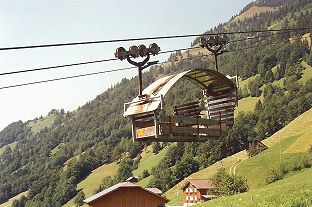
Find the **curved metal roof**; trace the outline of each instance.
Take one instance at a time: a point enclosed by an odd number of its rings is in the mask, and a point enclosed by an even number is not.
[[[141,99],[138,97],[134,98],[125,112],[123,116],[127,116],[143,114],[154,111],[159,109],[163,98],[179,79],[186,79],[192,82],[202,89],[206,89],[209,95],[220,95],[234,90],[236,87],[234,83],[224,75],[214,70],[204,69],[195,69],[193,70],[186,71],[178,74],[167,76],[157,80],[153,83],[143,90],[142,94],[146,95],[146,97]]]

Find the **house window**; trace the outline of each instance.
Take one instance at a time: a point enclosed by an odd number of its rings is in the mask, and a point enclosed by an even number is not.
[[[194,188],[194,192],[197,192],[197,190],[198,189]]]
[[[197,201],[197,196],[194,196],[194,200]]]
[[[193,192],[193,188],[190,188],[190,192]]]
[[[194,196],[190,196],[190,201],[193,201],[194,200]]]
[[[187,197],[186,195],[186,201],[190,200],[189,199],[188,195]]]

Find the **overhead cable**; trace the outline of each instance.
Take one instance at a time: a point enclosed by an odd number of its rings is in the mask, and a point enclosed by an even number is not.
[[[0,73],[0,76],[16,74],[21,73],[31,72],[47,70],[55,69],[60,68],[76,66],[90,64],[105,62],[114,61],[119,59],[116,58],[112,58],[110,59],[106,59],[91,61],[75,63],[60,65],[44,67],[37,68],[31,69],[22,70],[18,71],[14,71],[10,72]],[[254,36],[236,40],[233,40],[228,43],[247,41],[254,39],[263,38],[278,35],[286,33],[288,33],[288,30],[287,32],[283,31],[285,32],[281,32],[273,34],[262,35]],[[159,54],[164,54],[171,53],[175,52],[189,50],[198,49],[202,48],[199,46],[195,46],[193,47],[177,49],[172,50],[164,51],[159,52]]]
[[[257,33],[272,32],[287,31],[289,32],[303,30],[307,30],[310,28],[306,27],[301,27],[303,28],[294,28],[282,29],[260,30],[239,31],[233,32],[223,32],[215,33],[193,34],[180,35],[164,36],[147,37],[139,38],[132,38],[120,39],[104,40],[94,41],[76,42],[64,43],[50,44],[32,45],[24,46],[6,47],[2,47],[1,46],[0,51],[9,50],[30,49],[36,48],[57,47],[65,46],[84,45],[94,44],[113,43],[118,42],[139,41],[146,40],[167,39],[182,38],[193,37],[197,37],[205,35],[218,35],[225,34],[229,35],[234,34],[240,34]]]
[[[125,67],[127,68],[122,68],[109,70],[97,72],[83,74],[71,76],[64,77],[51,79],[39,81],[25,83],[13,85],[8,86],[0,87],[0,90],[11,88],[19,87],[24,86],[37,84],[51,82],[63,80],[76,78],[81,77],[96,75],[108,73],[127,70],[134,69],[137,67]],[[193,57],[185,58],[179,60],[162,62],[157,64],[158,65],[166,63],[171,63],[194,58],[207,56],[209,55],[200,55],[202,56],[197,56]]]

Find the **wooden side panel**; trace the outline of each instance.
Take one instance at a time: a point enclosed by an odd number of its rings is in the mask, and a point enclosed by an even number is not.
[[[138,138],[147,137],[154,136],[156,135],[155,128],[154,126],[148,126],[150,127],[140,128],[136,129],[136,137]]]
[[[194,135],[205,135],[213,137],[217,136],[218,138],[220,135],[220,129],[199,128],[191,127],[186,127],[170,126],[161,126],[161,133],[162,135],[167,134],[177,134]]]
[[[157,207],[166,203],[166,200],[161,198],[138,187],[124,187],[126,188],[121,188],[116,190],[109,194],[100,198],[89,204],[92,207]]]
[[[209,117],[212,119],[220,120],[221,118],[221,122],[226,124],[227,126],[226,128],[233,125],[234,123],[234,109],[237,103],[236,96],[236,91],[232,92],[234,93],[224,94],[220,95],[222,96],[209,96],[208,99],[208,105]]]
[[[219,121],[212,119],[195,118],[193,117],[175,116],[166,117],[168,116],[164,117],[161,117],[160,119],[160,123],[169,123],[171,122],[173,124],[183,124],[198,125],[196,124],[205,125],[218,125],[219,123]]]

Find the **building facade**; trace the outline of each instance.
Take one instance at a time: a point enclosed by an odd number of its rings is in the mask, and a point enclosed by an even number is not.
[[[205,202],[206,201],[210,200],[217,197],[216,194],[216,189],[215,185],[211,180],[205,179],[189,179],[182,185],[181,189],[183,190],[183,200],[184,206],[190,206]]]
[[[154,189],[150,189],[144,188],[136,184],[129,182],[125,182],[123,183],[119,183],[92,196],[83,201],[91,207],[163,207],[169,200],[162,196],[158,194],[161,191]]]

